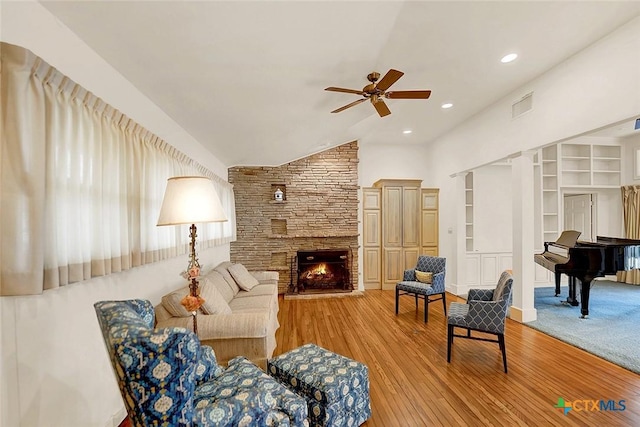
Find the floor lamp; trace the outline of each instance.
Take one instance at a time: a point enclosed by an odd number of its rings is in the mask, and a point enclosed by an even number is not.
[[[187,273],[189,285],[189,294],[182,299],[181,303],[193,316],[194,332],[197,336],[197,311],[205,301],[200,296],[198,280],[200,268],[196,252],[196,242],[197,232],[196,223],[219,222],[228,221],[214,187],[213,183],[208,177],[192,176],[182,176],[168,179],[157,225],[160,226],[190,224],[190,249]]]

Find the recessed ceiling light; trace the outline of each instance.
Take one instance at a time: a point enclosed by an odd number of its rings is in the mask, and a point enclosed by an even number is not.
[[[404,129],[403,134],[411,134],[412,132],[412,130],[405,130]]]
[[[453,104],[451,103],[445,103],[441,105],[441,108],[444,109],[448,109],[453,107]]]
[[[515,53],[512,53],[505,55],[501,60],[502,63],[508,63],[513,61],[519,56]]]

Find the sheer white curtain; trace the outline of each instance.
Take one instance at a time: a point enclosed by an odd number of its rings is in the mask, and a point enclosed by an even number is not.
[[[195,175],[211,177],[229,218],[229,222],[199,225],[199,249],[231,242],[235,237],[235,212],[232,186],[69,79],[26,49],[3,43],[0,47],[2,58],[2,147],[0,193],[2,204],[0,223],[2,238],[0,295],[29,295],[93,277],[112,273],[186,253],[188,244],[188,227],[155,227],[168,177]]]

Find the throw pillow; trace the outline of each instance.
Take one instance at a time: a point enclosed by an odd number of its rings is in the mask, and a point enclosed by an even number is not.
[[[181,304],[181,300],[187,295],[188,295],[190,291],[188,286],[186,286],[163,296],[161,302],[164,307],[172,316],[181,317],[187,317],[191,316],[191,312],[187,311],[185,307]]]
[[[417,270],[415,270],[415,274],[418,281],[424,283],[428,284],[432,284],[433,277],[433,273],[431,272],[424,272]]]
[[[248,271],[244,265],[240,264],[235,264],[227,268],[230,274],[231,274],[240,288],[246,291],[250,291],[254,287],[259,284],[259,281]]]
[[[228,283],[218,271],[212,271],[201,279],[200,284],[204,282],[208,282],[214,285],[227,303],[228,303],[233,299],[235,294],[233,290]]]
[[[214,268],[214,270],[221,274],[225,280],[229,285],[235,296],[239,292],[240,288],[228,270],[229,267],[233,265],[230,261],[224,261]]]
[[[200,295],[205,301],[201,308],[204,314],[231,314],[232,312],[227,302],[214,283],[208,280],[204,280],[199,283]]]

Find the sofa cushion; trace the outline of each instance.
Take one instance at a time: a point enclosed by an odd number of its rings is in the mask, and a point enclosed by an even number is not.
[[[231,288],[228,283],[219,272],[214,270],[202,278],[200,282],[208,282],[214,285],[223,297],[228,304],[234,297],[234,292]]]
[[[202,280],[200,283],[200,295],[205,301],[201,308],[205,314],[231,314],[231,310],[227,302],[224,297],[213,283],[208,280]]]
[[[234,298],[229,305],[231,308],[233,313],[247,313],[258,312],[269,313],[272,306],[272,300],[277,297],[269,295],[260,295],[256,296],[248,296],[241,298]]]
[[[185,307],[181,304],[181,300],[187,295],[188,295],[190,291],[188,286],[185,286],[170,293],[163,296],[161,301],[166,310],[174,316],[179,317],[187,317],[191,316],[191,312],[187,311]]]
[[[265,284],[260,284],[248,291],[241,290],[234,298],[241,298],[262,295],[277,295],[277,285]]]
[[[254,287],[258,285],[259,281],[248,271],[244,265],[237,263],[227,268],[229,272],[235,280],[235,281],[242,290],[249,291]]]
[[[240,290],[240,288],[228,270],[228,266],[229,267],[233,265],[230,261],[225,261],[216,266],[214,270],[221,274],[230,287],[233,291],[234,295]]]

